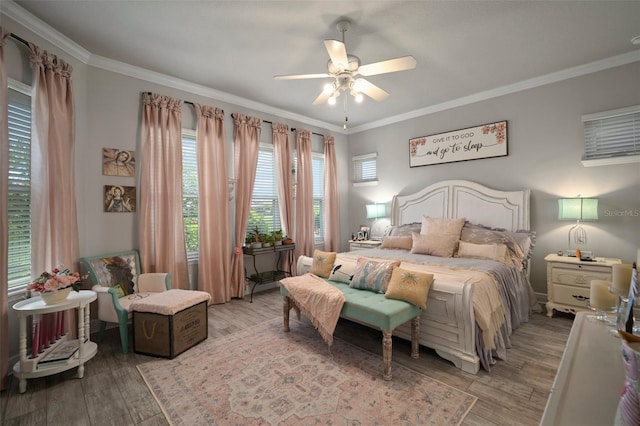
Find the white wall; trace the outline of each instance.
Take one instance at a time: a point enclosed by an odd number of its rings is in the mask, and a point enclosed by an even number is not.
[[[584,147],[581,115],[640,104],[640,62],[628,65],[413,119],[349,136],[350,155],[378,152],[379,186],[359,188],[350,192],[349,223],[353,231],[365,220],[364,203],[374,200],[388,202],[395,193],[408,194],[437,181],[448,179],[468,179],[502,190],[531,189],[531,228],[538,233],[532,265],[532,284],[536,292],[546,293],[546,254],[567,248],[568,229],[575,223],[557,221],[557,198],[580,195],[600,198],[600,221],[583,224],[588,236],[588,244],[579,248],[593,250],[597,256],[619,258],[628,263],[635,260],[640,241],[640,216],[625,216],[605,215],[609,212],[640,211],[640,164],[615,165],[584,168],[581,163]],[[413,138],[502,120],[508,120],[508,156],[503,157],[409,168],[408,140]]]

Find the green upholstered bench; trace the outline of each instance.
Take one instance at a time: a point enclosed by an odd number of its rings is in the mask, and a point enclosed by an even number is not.
[[[326,280],[324,281],[340,290],[345,294],[345,301],[339,317],[354,321],[381,330],[383,334],[382,344],[383,360],[383,376],[385,380],[391,380],[392,338],[392,332],[398,326],[411,320],[411,327],[412,357],[416,359],[419,357],[419,317],[421,313],[421,309],[405,301],[386,298],[383,294],[370,291],[351,288],[349,284]],[[283,310],[285,331],[289,332],[289,313],[292,306],[288,291],[281,283],[280,291],[284,298]]]

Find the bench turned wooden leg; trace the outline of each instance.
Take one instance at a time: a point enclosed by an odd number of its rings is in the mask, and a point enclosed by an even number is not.
[[[417,359],[419,358],[419,316],[411,319],[411,334],[412,352],[411,354],[412,358]]]
[[[289,316],[291,307],[290,300],[288,296],[284,296],[283,303],[283,311],[284,329],[285,333],[290,331],[289,324]]]
[[[383,336],[382,342],[383,350],[383,376],[384,380],[392,380],[391,368],[392,354],[392,331],[382,330]]]

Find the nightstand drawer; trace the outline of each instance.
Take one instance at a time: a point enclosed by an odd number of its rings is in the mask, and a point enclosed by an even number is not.
[[[554,267],[552,270],[552,283],[575,285],[590,287],[590,282],[593,280],[611,280],[611,275],[608,271],[596,270],[586,270],[586,268],[579,269],[577,268],[565,268],[564,265],[561,267]]]
[[[555,284],[553,286],[554,302],[563,304],[576,306],[581,308],[585,308],[587,307],[586,303],[590,296],[590,287],[580,287]]]

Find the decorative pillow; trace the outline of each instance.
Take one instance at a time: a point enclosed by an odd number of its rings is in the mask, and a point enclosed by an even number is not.
[[[386,291],[393,269],[400,265],[400,261],[386,262],[382,262],[370,260],[363,258],[359,258],[357,262],[356,269],[353,277],[349,286],[353,288],[372,291],[382,293]]]
[[[116,290],[117,297],[120,298],[121,298],[127,295],[127,293],[125,289],[123,284],[121,283],[122,284],[117,284],[110,287],[113,288]]]
[[[507,255],[507,246],[503,244],[480,244],[463,241],[460,240],[458,250],[457,257],[466,258],[473,258],[494,260],[511,265],[510,259]]]
[[[124,289],[127,294],[133,294],[137,289],[137,278],[136,257],[134,253],[124,255],[101,258],[91,260],[91,267],[96,274],[97,282],[104,286],[110,287],[118,284],[122,284]]]
[[[421,223],[415,222],[414,223],[404,224],[403,225],[391,226],[388,232],[388,236],[411,236],[412,232],[420,232],[421,228]]]
[[[344,282],[345,283],[350,283],[356,269],[357,262],[351,259],[343,258],[341,255],[337,255],[330,275],[328,279],[332,281]]]
[[[326,252],[318,250],[314,250],[313,259],[310,271],[313,274],[323,278],[329,278],[330,275],[333,268],[336,257],[336,252]]]
[[[385,296],[387,298],[403,300],[421,308],[426,309],[427,296],[431,285],[433,281],[433,274],[430,274],[402,269],[404,268],[394,268]]]
[[[412,238],[409,234],[409,236],[387,236],[383,238],[380,248],[394,249],[398,249],[411,250],[413,242]]]
[[[535,232],[531,231],[520,231],[514,232],[477,225],[466,223],[462,230],[460,238],[463,241],[485,244],[503,244],[507,246],[508,254],[515,265],[522,265],[532,256],[533,248],[535,241]]]
[[[465,218],[455,219],[434,218],[427,216],[423,216],[420,235],[427,238],[417,237],[412,233],[413,240],[412,253],[426,254],[444,257],[452,257],[456,250],[460,238],[460,234],[465,222]]]

